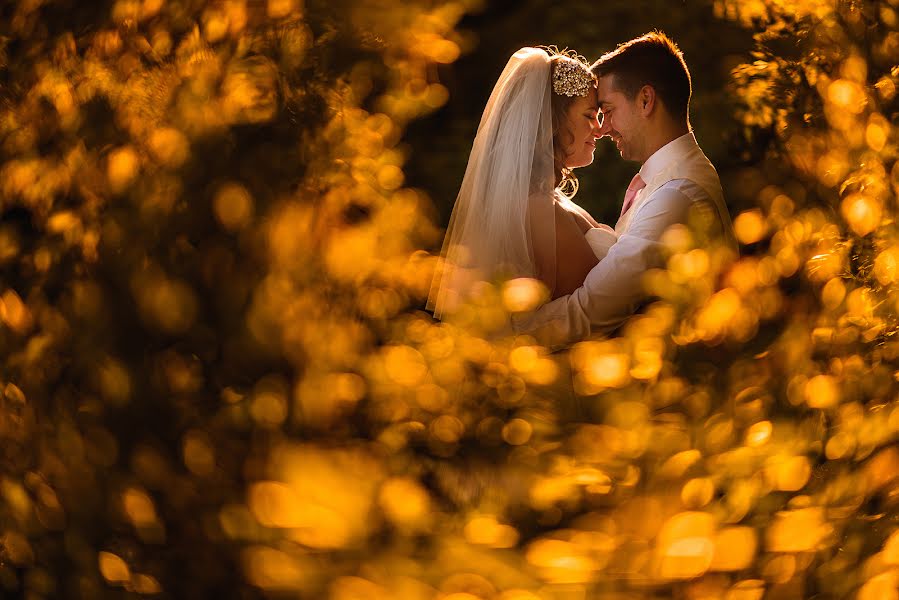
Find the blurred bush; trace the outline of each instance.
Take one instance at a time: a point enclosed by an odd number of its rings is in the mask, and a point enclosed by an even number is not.
[[[4,596],[96,598],[128,596],[349,599],[789,598],[898,597],[896,345],[895,122],[896,7],[888,0],[715,0],[700,7],[755,34],[755,56],[733,70],[730,87],[740,126],[732,188],[742,259],[715,247],[704,234],[705,213],[666,233],[667,267],[646,274],[646,286],[657,299],[612,339],[587,341],[553,354],[528,337],[498,338],[508,313],[529,308],[541,296],[531,281],[489,283],[455,323],[436,323],[420,309],[436,268],[440,231],[426,193],[405,186],[405,127],[448,102],[441,76],[472,42],[457,26],[473,3],[370,0],[115,1],[89,5],[21,0],[0,7],[0,355],[0,496],[0,585]]]

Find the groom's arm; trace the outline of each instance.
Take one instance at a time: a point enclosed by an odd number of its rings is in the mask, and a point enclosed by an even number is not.
[[[591,333],[609,333],[617,328],[634,312],[646,295],[642,283],[642,276],[648,269],[664,266],[660,237],[672,225],[686,222],[691,203],[699,198],[681,189],[688,181],[671,181],[658,190],[642,205],[638,207],[633,222],[626,233],[622,234],[603,259],[589,272],[583,285],[570,295],[562,297],[544,305],[533,313],[513,318],[513,327],[517,333],[530,333],[546,346],[558,346],[584,339]]]

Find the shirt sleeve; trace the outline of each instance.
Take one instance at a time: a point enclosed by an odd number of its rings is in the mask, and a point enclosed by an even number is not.
[[[631,226],[610,249],[607,255],[588,274],[583,285],[568,296],[564,296],[542,306],[534,312],[513,317],[512,325],[515,332],[533,334],[540,343],[553,348],[587,338],[591,332],[605,334],[615,330],[634,312],[646,295],[642,283],[642,276],[648,269],[664,266],[660,237],[670,225],[686,222],[691,204],[700,199],[687,194],[678,186],[679,180],[667,183],[636,209]]]

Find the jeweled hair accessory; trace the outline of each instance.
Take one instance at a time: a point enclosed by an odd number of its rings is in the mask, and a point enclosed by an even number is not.
[[[576,96],[580,97],[585,96],[596,83],[595,79],[585,64],[573,58],[565,56],[553,64],[552,85],[554,93],[570,97]]]

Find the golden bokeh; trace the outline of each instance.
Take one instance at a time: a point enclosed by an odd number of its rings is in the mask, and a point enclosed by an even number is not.
[[[439,255],[443,209],[414,185],[446,185],[470,145],[445,105],[468,100],[464,70],[482,61],[472,23],[495,18],[480,0],[196,1],[120,0],[94,8],[22,0],[5,7],[0,47],[0,270],[2,476],[0,480],[0,597],[101,598],[122,596],[442,600],[632,599],[897,598],[899,546],[895,525],[899,480],[899,341],[896,106],[899,9],[892,0],[720,0],[681,7],[684,16],[714,19],[704,36],[738,30],[754,48],[715,58],[714,79],[727,76],[727,101],[696,83],[694,116],[703,144],[720,170],[740,252],[724,247],[702,208],[662,235],[657,265],[641,279],[652,299],[617,332],[560,349],[542,346],[537,335],[509,335],[509,323],[549,300],[549,290],[535,278],[479,282],[459,312],[440,322],[423,309],[435,274],[450,268]],[[570,30],[589,53],[615,43],[601,18]],[[421,123],[428,145],[408,125],[430,114],[439,124]]]
[[[688,579],[700,576],[706,572],[711,565],[714,554],[714,541],[715,525],[713,515],[703,512],[683,512],[673,516],[664,523],[655,542],[654,564],[658,577],[665,579]]]
[[[742,213],[735,218],[733,223],[735,232],[738,239],[742,244],[752,244],[762,239],[766,234],[768,225],[765,221],[764,217],[760,211],[756,209]]]
[[[548,296],[548,291],[545,287],[539,280],[526,278],[519,278],[510,280],[504,284],[502,292],[503,302],[506,309],[510,312],[522,312],[532,310],[544,302]]]
[[[230,182],[221,186],[215,196],[214,205],[216,217],[225,229],[231,231],[236,231],[248,225],[253,215],[253,200],[248,190],[239,183]]]
[[[809,507],[778,512],[768,526],[766,533],[766,548],[772,552],[787,553],[808,552],[817,550],[824,542],[831,526],[825,521],[823,508],[817,507]]]
[[[121,584],[130,580],[131,576],[130,570],[128,566],[121,557],[109,552],[99,552],[98,559],[100,572],[105,579],[112,584]]]
[[[758,544],[756,530],[750,526],[726,527],[718,531],[715,536],[714,545],[715,550],[710,570],[717,571],[739,571],[747,568],[755,562]]]
[[[393,478],[386,481],[382,486],[379,495],[380,504],[386,517],[397,527],[404,531],[415,532],[427,531],[431,524],[434,516],[430,498],[427,491],[415,480],[407,478]]]
[[[273,590],[282,592],[303,589],[312,575],[311,566],[308,561],[298,557],[293,553],[289,553],[265,546],[252,546],[245,549],[243,553],[243,565],[248,581],[252,584],[265,590]]]

